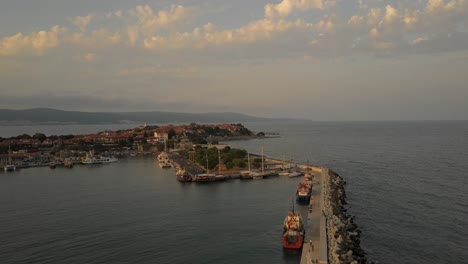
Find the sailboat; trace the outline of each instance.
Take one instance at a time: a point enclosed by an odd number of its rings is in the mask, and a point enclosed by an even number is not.
[[[15,166],[12,162],[11,155],[11,149],[9,144],[8,160],[8,163],[4,166],[4,170],[5,172],[14,171],[16,170],[16,164]]]
[[[247,165],[248,163],[248,170],[246,171],[241,171],[240,176],[241,179],[252,179],[252,176],[250,160],[250,154],[251,153],[247,152],[247,156],[248,160]]]
[[[218,173],[215,177],[215,180],[218,181],[222,181],[227,179],[227,176],[226,175],[222,175],[221,172],[221,160],[220,151],[218,148]]]
[[[206,169],[207,173],[199,174],[193,177],[192,180],[196,182],[211,182],[216,180],[216,175],[214,174],[210,174],[209,169],[208,153],[206,153]]]
[[[164,140],[165,148],[164,146],[164,151],[160,153],[157,157],[158,163],[159,161],[159,166],[162,168],[168,168],[172,167],[172,164],[170,162],[169,157],[167,153],[167,145],[166,140]]]
[[[261,179],[265,176],[264,163],[264,156],[263,147],[261,150],[261,164],[262,172],[260,173],[256,172],[252,172],[252,178],[256,180]]]

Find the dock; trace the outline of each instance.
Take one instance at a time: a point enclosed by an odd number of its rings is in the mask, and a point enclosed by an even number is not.
[[[201,168],[195,164],[191,161],[180,155],[176,153],[170,153],[169,156],[171,162],[177,166],[184,168],[188,173],[190,176],[194,176],[198,174],[204,173],[204,169]]]
[[[327,177],[328,169],[316,167],[310,166],[314,172],[312,192],[312,196],[306,213],[303,217],[307,215],[305,229],[306,229],[300,264],[324,264],[328,263],[327,231],[326,228],[326,217],[323,212],[324,196],[324,189],[323,185],[325,180]]]

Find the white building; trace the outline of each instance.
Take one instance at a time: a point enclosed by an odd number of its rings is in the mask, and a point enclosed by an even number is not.
[[[168,140],[168,133],[164,132],[156,132],[155,131],[154,136],[158,142],[164,143],[164,141]]]

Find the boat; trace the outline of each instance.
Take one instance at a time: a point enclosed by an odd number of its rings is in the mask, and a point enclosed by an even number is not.
[[[247,165],[248,163],[248,170],[246,171],[241,171],[240,174],[240,179],[253,179],[252,173],[251,170],[250,160],[250,156],[249,152],[247,152],[248,160]]]
[[[64,160],[64,166],[67,168],[73,168],[73,162],[72,160],[67,158],[67,159]]]
[[[206,174],[198,174],[192,178],[192,181],[197,182],[211,182],[216,181],[216,175],[214,174],[204,173]]]
[[[263,179],[264,175],[262,173],[256,172],[251,172],[251,175],[252,179],[257,180]]]
[[[16,166],[12,164],[8,164],[4,166],[4,171],[7,172],[15,171],[16,170]]]
[[[292,171],[288,173],[288,177],[298,177],[302,175],[302,173],[300,172],[294,171]]]
[[[81,163],[85,165],[101,164],[106,163],[111,163],[116,162],[119,160],[117,158],[113,157],[104,156],[100,155],[95,155],[94,151],[89,151],[86,155],[86,156],[82,158]]]
[[[15,171],[16,169],[16,164],[15,166],[12,162],[11,155],[11,150],[10,145],[9,143],[8,156],[8,162],[4,167],[4,171],[7,172]]]
[[[303,222],[300,214],[294,211],[294,203],[293,201],[293,207],[292,211],[288,212],[288,214],[285,218],[283,225],[283,229],[282,242],[283,248],[288,249],[298,249],[302,248],[304,237],[305,231]]]
[[[170,161],[169,156],[167,153],[167,146],[166,141],[164,141],[165,145],[164,151],[163,151],[157,156],[157,160],[161,168],[171,168],[172,166],[171,162]]]
[[[309,160],[307,160],[307,165],[305,169],[304,176],[304,178],[306,178],[310,180],[312,180],[313,176],[311,172],[310,171],[309,164]]]
[[[177,168],[176,175],[176,177],[177,181],[182,182],[192,182],[192,178],[185,169],[181,168]]]
[[[299,181],[298,187],[296,193],[296,198],[298,202],[310,202],[310,200],[312,192],[312,182],[309,178],[305,177],[304,178],[300,183]]]
[[[171,168],[172,166],[172,164],[167,160],[165,161],[163,161],[159,162],[159,166],[162,168]]]
[[[49,164],[49,168],[54,169],[56,168],[56,166],[55,162],[50,162]]]
[[[263,148],[262,146],[261,153],[261,172],[251,172],[252,179],[259,180],[264,178],[266,174],[265,175],[264,162],[264,157]]]

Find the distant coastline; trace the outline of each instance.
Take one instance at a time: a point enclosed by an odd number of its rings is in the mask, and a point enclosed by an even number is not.
[[[0,109],[0,126],[11,125],[66,125],[89,124],[136,124],[147,123],[168,124],[173,123],[177,124],[188,123],[228,123],[251,122],[279,121],[292,120],[295,119],[269,118],[259,117],[238,113],[231,112],[209,113],[193,113],[171,112],[158,111],[142,112],[93,112],[69,111],[46,108],[34,108],[32,109],[16,110],[4,109]]]

